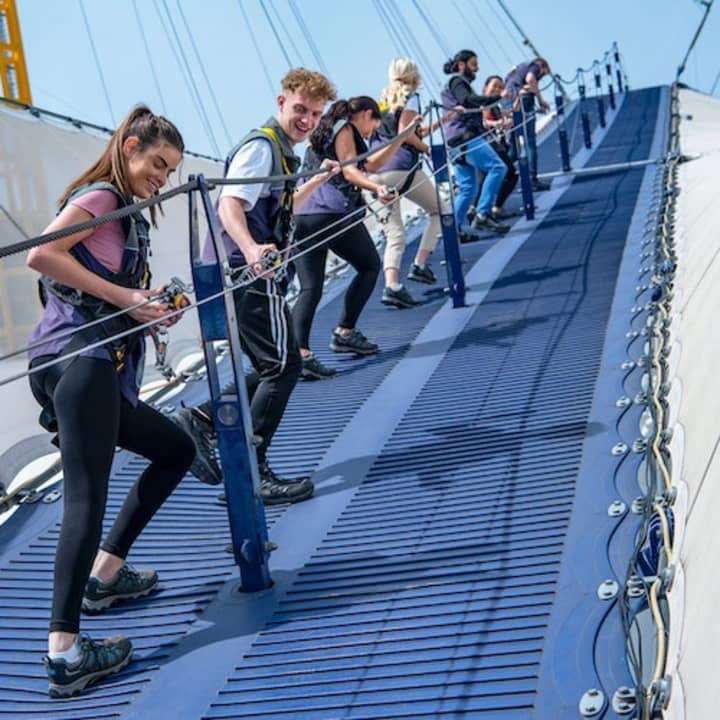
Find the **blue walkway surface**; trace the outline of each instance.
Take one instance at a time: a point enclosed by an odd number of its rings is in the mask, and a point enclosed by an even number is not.
[[[83,620],[83,629],[97,637],[126,632],[136,646],[135,661],[126,670],[76,699],[51,703],[42,666],[60,503],[24,506],[0,534],[0,718],[237,718],[326,720],[332,718],[576,718],[578,709],[553,700],[552,681],[542,681],[563,654],[565,693],[577,699],[593,682],[593,633],[563,634],[558,607],[574,600],[556,592],[583,524],[578,483],[586,443],[599,429],[588,425],[620,263],[644,172],[642,168],[574,179],[558,197],[537,222],[502,239],[462,246],[472,307],[453,311],[441,294],[429,294],[423,307],[402,312],[382,307],[379,287],[361,319],[361,329],[382,346],[381,355],[361,360],[338,358],[325,349],[343,297],[332,298],[319,314],[311,341],[322,360],[340,368],[336,380],[298,385],[272,449],[271,462],[280,472],[314,471],[318,492],[311,502],[269,511],[270,535],[280,546],[270,559],[275,587],[251,597],[237,593],[237,571],[224,549],[228,541],[227,517],[213,490],[188,477],[138,541],[130,561],[159,569],[163,588],[154,597]],[[630,92],[588,164],[601,165],[648,158],[661,105],[660,89]],[[126,453],[117,453],[107,516],[110,520],[145,462]],[[550,137],[542,149],[541,170],[557,167],[557,151]],[[202,397],[202,382],[184,392],[190,402]],[[501,262],[496,259],[515,242],[517,249]],[[613,659],[623,678],[624,656]]]

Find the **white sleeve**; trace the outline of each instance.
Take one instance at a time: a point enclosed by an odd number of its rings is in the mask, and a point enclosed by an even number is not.
[[[233,158],[226,176],[229,179],[260,177],[271,176],[273,155],[270,142],[258,138],[243,145]],[[254,184],[228,185],[222,187],[221,197],[237,197],[243,199],[246,212],[252,209],[260,197],[267,197],[270,193],[269,184],[252,183]]]

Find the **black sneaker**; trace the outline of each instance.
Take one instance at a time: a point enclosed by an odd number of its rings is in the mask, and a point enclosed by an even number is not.
[[[461,231],[458,236],[459,242],[461,244],[466,244],[474,242],[480,240],[480,236],[476,234],[467,232]]]
[[[191,438],[195,446],[195,457],[189,471],[201,482],[211,485],[216,485],[222,482],[222,472],[215,458],[215,451],[217,443],[216,433],[211,422],[190,408],[182,408],[173,419]]]
[[[381,299],[382,304],[399,308],[411,308],[421,304],[413,298],[405,287],[401,286],[397,291],[389,287],[384,288]]]
[[[519,211],[513,211],[507,210],[503,208],[498,208],[491,211],[491,216],[494,220],[499,221],[510,219],[517,217],[523,214]]]
[[[53,698],[65,698],[73,696],[104,677],[119,671],[130,662],[132,655],[132,644],[128,638],[121,636],[112,637],[101,642],[93,641],[87,634],[80,634],[77,641],[80,647],[80,658],[73,664],[61,659],[54,660],[47,656],[42,659],[47,671],[49,682],[48,695]]]
[[[353,353],[357,355],[369,355],[379,352],[379,345],[370,341],[357,329],[353,329],[348,335],[342,335],[336,331],[333,332],[329,347],[332,351],[340,353]]]
[[[286,503],[297,503],[309,499],[314,493],[314,483],[307,477],[292,479],[286,479],[278,477],[267,463],[259,463],[260,477],[260,495],[265,505],[272,505]]]
[[[407,275],[407,279],[426,284],[433,284],[437,282],[437,279],[429,264],[427,264],[423,267],[413,263]]]
[[[317,359],[315,355],[311,353],[310,355],[302,357],[302,366],[301,377],[308,380],[317,380],[330,378],[336,375],[337,371],[323,364]]]
[[[86,613],[91,614],[100,612],[119,602],[139,598],[147,595],[157,588],[158,582],[157,572],[153,570],[136,570],[124,563],[112,581],[105,583],[94,577],[90,578],[86,586],[82,602],[82,610]]]
[[[532,181],[532,191],[537,192],[549,191],[551,188],[551,183],[542,180],[536,179]]]
[[[510,226],[501,223],[496,220],[490,215],[485,215],[485,216],[478,214],[472,224],[473,229],[482,230],[487,230],[499,234],[505,234],[510,230]]]

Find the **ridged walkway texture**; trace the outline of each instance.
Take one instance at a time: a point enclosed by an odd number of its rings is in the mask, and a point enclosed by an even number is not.
[[[342,299],[340,282],[318,316],[312,340],[321,358],[340,367],[339,378],[324,383],[301,383],[294,394],[270,458],[281,472],[315,470],[318,492],[311,502],[269,512],[271,538],[280,546],[271,559],[275,588],[251,597],[236,592],[237,573],[224,548],[228,541],[227,518],[214,490],[187,478],[137,543],[130,561],[159,569],[163,588],[154,597],[83,620],[83,629],[97,637],[126,632],[136,646],[136,660],[126,670],[72,701],[50,702],[42,667],[60,503],[24,506],[0,531],[0,718],[230,718],[326,720],[333,718],[576,718],[581,694],[598,683],[597,664],[613,666],[618,679],[627,677],[621,644],[616,657],[595,657],[594,639],[604,615],[592,585],[583,597],[567,596],[568,577],[581,576],[587,563],[573,549],[595,541],[582,499],[593,493],[585,455],[587,440],[602,430],[589,423],[620,264],[645,170],[640,168],[556,181],[554,191],[538,196],[539,222],[518,222],[508,238],[463,246],[470,307],[455,310],[438,294],[428,295],[426,305],[410,311],[391,311],[379,304],[380,286],[363,315],[361,330],[378,341],[384,352],[369,360],[337,359],[324,351]],[[656,132],[665,123],[664,90],[628,92],[588,161],[589,166],[648,159]],[[112,517],[144,462],[123,452],[116,457],[108,515]],[[562,607],[587,602],[595,602],[582,633],[563,623]],[[557,168],[556,143],[551,136],[543,144],[541,168]],[[194,383],[183,396],[190,402],[204,395],[203,383]]]

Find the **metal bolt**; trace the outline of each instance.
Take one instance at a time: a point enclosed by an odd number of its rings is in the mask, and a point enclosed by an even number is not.
[[[44,503],[51,503],[57,501],[62,495],[59,490],[55,489],[45,494],[41,501]]]
[[[605,700],[604,694],[599,690],[592,688],[590,690],[586,691],[579,701],[579,711],[583,717],[592,717],[598,714],[604,706]]]
[[[625,443],[619,442],[614,445],[611,451],[612,455],[616,456],[620,456],[626,454],[628,450],[628,446]]]
[[[633,452],[638,454],[644,452],[647,448],[647,440],[639,438],[633,442],[632,447]]]
[[[637,337],[638,336],[638,332],[634,330],[631,330],[626,333],[625,337],[628,339],[633,339]]]
[[[630,398],[626,396],[622,396],[616,400],[616,407],[621,408],[625,408],[632,403]]]
[[[608,510],[608,515],[611,517],[619,517],[623,515],[626,511],[626,507],[625,503],[620,500],[615,500],[609,505]]]
[[[629,370],[634,368],[635,366],[635,362],[631,360],[625,360],[621,365],[621,369],[625,370]]]
[[[597,593],[600,600],[609,600],[615,597],[618,592],[618,584],[615,580],[609,579],[603,582],[598,586]]]

